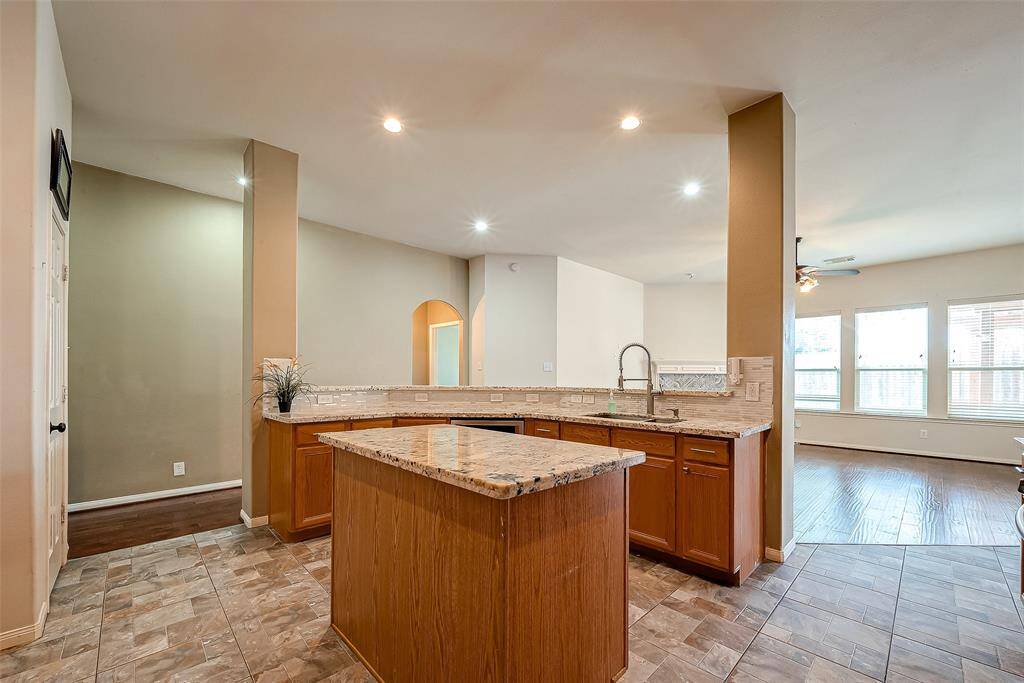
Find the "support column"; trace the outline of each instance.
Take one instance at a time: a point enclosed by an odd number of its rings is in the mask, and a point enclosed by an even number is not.
[[[298,155],[252,139],[244,152],[244,174],[247,181],[243,207],[243,358],[242,375],[243,397],[252,397],[259,389],[252,378],[264,358],[287,358],[297,355],[297,307],[296,296]],[[262,407],[248,400],[243,409],[243,510],[253,527],[265,523],[268,512],[268,467],[269,453],[268,430],[262,418]]]
[[[795,278],[795,115],[782,92],[728,116],[729,162],[728,284],[727,289],[727,356],[770,356],[774,358],[774,426],[767,438],[765,478],[765,543],[769,558],[778,559],[790,549],[793,538],[794,376]]]

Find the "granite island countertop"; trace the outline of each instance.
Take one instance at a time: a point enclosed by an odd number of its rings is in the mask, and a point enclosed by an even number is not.
[[[539,407],[535,409],[509,408],[471,408],[448,406],[428,407],[388,403],[383,405],[345,408],[325,406],[319,409],[282,414],[276,411],[264,411],[264,419],[291,424],[302,424],[346,420],[403,417],[542,419],[679,434],[688,434],[729,438],[740,438],[769,430],[772,426],[772,421],[733,420],[703,417],[685,417],[678,423],[648,423],[587,416],[550,407]]]
[[[418,426],[324,433],[317,436],[325,444],[494,498],[507,499],[548,489],[623,469],[644,462],[644,452],[511,434],[451,425]]]

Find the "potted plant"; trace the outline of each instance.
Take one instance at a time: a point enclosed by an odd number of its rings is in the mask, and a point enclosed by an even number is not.
[[[293,399],[300,394],[308,396],[313,392],[313,386],[303,380],[309,365],[301,365],[296,358],[291,358],[287,364],[281,365],[269,360],[265,360],[261,363],[259,372],[253,377],[253,381],[262,382],[262,391],[254,397],[253,404],[257,404],[265,398],[272,397],[276,398],[280,413],[289,413]]]

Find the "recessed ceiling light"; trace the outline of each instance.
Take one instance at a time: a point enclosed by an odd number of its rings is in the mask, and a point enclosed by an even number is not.
[[[478,232],[485,232],[490,228],[487,222],[483,220],[478,220],[474,222],[473,228]]]
[[[641,120],[637,116],[633,115],[630,115],[623,118],[620,123],[620,127],[624,130],[634,130],[638,128],[641,124]]]
[[[237,183],[241,186],[245,187],[248,183],[248,179],[243,176],[241,176],[236,179]]]
[[[400,133],[403,129],[403,125],[397,118],[393,117],[387,117],[383,122],[383,127],[388,131],[392,133]]]
[[[692,197],[700,193],[701,188],[700,184],[696,182],[689,182],[684,185],[683,190],[684,195]]]

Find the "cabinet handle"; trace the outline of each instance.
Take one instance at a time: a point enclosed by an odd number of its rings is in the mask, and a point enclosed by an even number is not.
[[[551,431],[550,429],[542,428],[536,428],[535,431],[540,432],[546,433],[550,433]]]
[[[682,472],[685,474],[689,474],[690,472],[690,471],[689,467],[685,466],[682,467]]]

